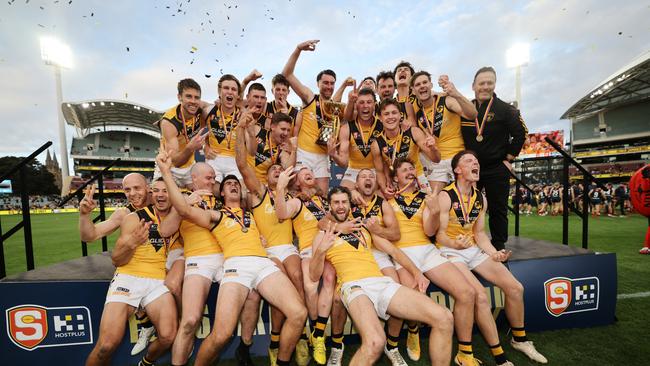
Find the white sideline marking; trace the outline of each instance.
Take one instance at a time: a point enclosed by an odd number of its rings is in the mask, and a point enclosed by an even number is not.
[[[650,292],[639,292],[637,293],[621,294],[617,295],[617,299],[622,299],[637,298],[641,298],[650,297]]]

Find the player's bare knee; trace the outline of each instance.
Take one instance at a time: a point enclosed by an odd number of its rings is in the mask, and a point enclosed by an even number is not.
[[[162,327],[159,329],[157,329],[157,338],[161,345],[166,347],[171,345],[173,342],[176,335],[176,327],[173,325],[171,325],[166,327]]]
[[[454,298],[457,303],[474,304],[477,295],[477,291],[472,287],[468,284],[459,287],[454,291]]]
[[[232,336],[231,332],[217,331],[215,332],[214,332],[211,338],[213,338],[211,340],[212,346],[221,348],[225,345],[231,340]]]
[[[522,300],[523,298],[524,292],[524,288],[522,284],[517,280],[513,278],[511,282],[510,286],[507,287],[506,292],[507,290],[506,296],[509,297],[514,300]]]
[[[183,333],[186,334],[191,334],[195,332],[199,325],[202,319],[202,315],[200,314],[191,314],[193,315],[188,315],[184,317],[181,321],[180,327],[181,327]]]
[[[362,340],[362,346],[365,346],[369,356],[374,360],[379,358],[383,352],[384,347],[386,342],[386,338],[383,332],[377,332],[364,338],[367,338]]]
[[[490,304],[487,296],[485,292],[486,291],[478,291],[478,290],[474,292],[476,293],[475,300],[475,305],[478,307],[490,307]]]
[[[101,359],[107,359],[115,352],[119,345],[121,339],[104,338],[98,342],[97,347],[97,357]]]
[[[336,279],[336,273],[333,271],[325,271],[323,274],[322,279],[322,283],[323,287],[334,287]]]
[[[454,315],[449,309],[445,308],[441,311],[437,312],[435,323],[430,326],[437,328],[443,333],[451,335],[454,330]]]

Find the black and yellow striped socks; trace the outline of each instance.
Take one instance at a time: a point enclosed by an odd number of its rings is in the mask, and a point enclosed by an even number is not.
[[[324,332],[327,324],[328,318],[319,316],[318,317],[314,325],[314,327],[312,335],[317,338],[319,337],[323,337],[324,336]]]
[[[516,342],[524,342],[528,341],[526,334],[525,328],[523,327],[520,328],[512,327],[512,333],[513,337]]]
[[[490,350],[492,355],[494,358],[497,365],[503,364],[504,363],[508,361],[508,360],[500,344],[499,343],[493,346],[490,346]]]
[[[332,348],[341,349],[343,348],[343,340],[344,338],[342,333],[338,333],[336,334],[332,334],[331,338],[332,344],[331,346]]]
[[[272,331],[271,334],[270,338],[271,340],[269,347],[271,349],[278,349],[279,347],[280,334],[281,333]]]

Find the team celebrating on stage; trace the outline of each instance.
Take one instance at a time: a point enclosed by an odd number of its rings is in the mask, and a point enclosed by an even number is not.
[[[257,325],[262,297],[271,307],[271,340],[268,353],[271,366],[295,364],[342,365],[345,346],[343,334],[348,315],[362,341],[348,362],[352,365],[372,365],[385,355],[392,365],[408,365],[398,348],[401,331],[405,326],[407,359],[420,360],[420,327],[429,327],[428,354],[431,365],[480,365],[471,350],[474,323],[489,346],[495,365],[512,365],[501,342],[485,290],[476,275],[500,288],[505,295],[505,314],[511,329],[510,346],[538,363],[548,362],[525,335],[523,286],[504,265],[511,253],[505,249],[510,165],[521,149],[528,131],[518,110],[495,96],[496,71],[490,67],[479,68],[473,79],[474,100],[466,99],[445,74],[436,79],[402,60],[393,71],[383,71],[358,83],[349,77],[336,89],[336,74],[327,68],[316,75],[318,91],[313,91],[293,74],[301,53],[316,50],[317,39],[297,44],[281,73],[272,78],[273,101],[267,102],[266,87],[255,81],[262,76],[256,69],[241,81],[228,73],[218,80],[218,100],[214,103],[202,102],[200,85],[190,78],[178,82],[178,105],[166,111],[160,121],[161,141],[152,184],[137,172],[124,177],[123,186],[129,205],[114,212],[107,221],[94,224],[89,214],[95,207],[92,187],[80,203],[80,228],[82,240],[92,241],[121,229],[111,257],[117,268],[106,297],[99,337],[86,365],[108,365],[124,335],[130,315],[135,313],[140,323],[140,336],[132,354],[147,350],[138,365],[151,365],[170,349],[172,365],[185,365],[194,353],[194,365],[209,365],[216,361],[240,324],[241,336],[235,354],[239,365],[253,365],[249,351]],[[212,282],[219,282],[213,327],[198,349],[193,348]],[[434,301],[425,292],[431,282],[453,297],[453,312]],[[330,161],[346,169],[340,184],[330,187]],[[292,90],[302,101],[302,109],[291,106],[286,99]],[[200,151],[205,157],[204,163],[194,160]],[[331,333],[327,343],[325,330],[329,321]],[[350,88],[346,103],[341,103],[346,88]],[[452,353],[455,334],[458,352]],[[491,238],[485,233],[488,220]]]

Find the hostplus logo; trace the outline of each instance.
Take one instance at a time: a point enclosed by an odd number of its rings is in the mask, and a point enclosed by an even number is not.
[[[17,346],[25,350],[30,351],[42,347],[51,347],[88,344],[93,344],[93,339],[90,314],[89,309],[83,306],[65,307],[45,307],[37,305],[19,305],[6,310],[7,333],[12,342]]]
[[[563,277],[556,277],[546,281],[544,284],[546,308],[550,314],[557,317],[566,314],[597,310],[599,302],[599,279],[596,277],[589,277],[574,279]]]

